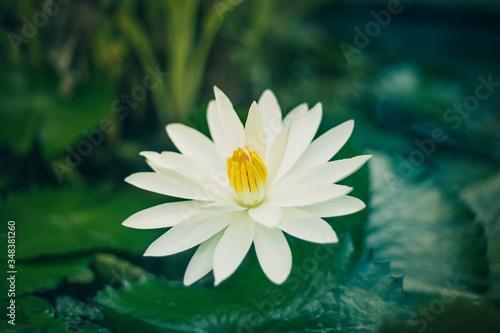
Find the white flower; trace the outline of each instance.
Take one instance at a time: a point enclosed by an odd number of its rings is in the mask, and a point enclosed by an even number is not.
[[[184,284],[188,286],[213,270],[216,286],[230,276],[239,266],[253,243],[260,264],[267,277],[276,284],[284,282],[290,273],[292,262],[291,252],[284,233],[313,243],[334,243],[339,240],[329,224],[321,218],[351,214],[366,207],[361,200],[346,195],[353,189],[347,186],[333,184],[359,169],[372,156],[366,155],[328,162],[345,143],[352,133],[354,122],[350,120],[328,131],[312,142],[322,118],[322,106],[319,102],[310,111],[306,104],[299,105],[282,119],[281,109],[273,93],[267,89],[257,102],[251,105],[245,126],[241,123],[230,101],[222,91],[214,86],[215,100],[208,104],[207,118],[212,140],[196,130],[181,124],[171,124],[166,127],[168,135],[180,152],[141,152],[154,171],[133,174],[126,179],[128,183],[149,191],[190,200],[163,204],[136,213],[123,222],[125,226],[141,229],[173,227],[150,245],[144,256],[164,256],[174,254],[199,245],[185,272]]]

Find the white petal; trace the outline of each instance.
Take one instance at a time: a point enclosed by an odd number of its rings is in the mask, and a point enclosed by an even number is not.
[[[249,209],[248,212],[252,219],[261,224],[270,228],[277,226],[280,222],[282,218],[283,214],[281,207],[272,203],[264,202],[257,206]]]
[[[161,152],[160,159],[154,161],[160,164],[165,169],[172,169],[181,173],[191,178],[195,178],[197,181],[204,182],[211,180],[219,184],[229,188],[229,185],[225,169],[221,169],[217,170],[210,166],[185,155],[178,153],[169,151]],[[145,151],[140,154],[143,155]]]
[[[159,164],[163,167],[167,169],[172,169],[181,172],[186,172],[193,176],[195,175],[200,178],[205,177],[209,177],[209,171],[215,171],[212,167],[193,158],[186,155],[174,152],[169,151],[165,151],[160,154],[159,159],[154,161]],[[145,151],[140,154],[150,159],[149,156],[144,155]]]
[[[250,149],[254,149],[258,154],[261,158],[265,158],[266,154],[266,140],[263,123],[260,111],[258,106],[256,102],[253,102],[250,108],[245,127],[244,142]]]
[[[213,262],[214,264],[214,269],[215,285],[217,285],[234,273],[243,260],[251,246],[254,236],[255,227],[256,223],[250,219],[247,213],[243,212],[227,227],[222,238],[219,242],[215,250]]]
[[[265,90],[259,99],[258,104],[261,113],[266,139],[266,146],[271,147],[276,137],[282,129],[282,114],[281,109],[275,96],[271,90]],[[261,155],[263,159],[266,157]]]
[[[270,280],[276,284],[280,284],[284,282],[290,273],[292,264],[292,258],[290,249],[286,239],[281,230],[277,228],[267,228],[256,223],[256,225],[254,240],[254,245],[259,262],[265,274]]]
[[[233,152],[236,148],[241,147],[244,141],[244,128],[229,99],[220,89],[214,86],[214,91],[221,124],[224,131],[225,149],[225,156],[231,156]]]
[[[286,188],[281,188],[277,191],[271,191],[268,195],[268,202],[284,207],[305,206],[321,202],[344,195],[350,192],[352,188],[347,186],[334,184],[309,183],[305,184],[299,184]]]
[[[279,226],[280,229],[292,236],[314,243],[336,243],[338,240],[336,233],[328,223],[322,219],[300,209],[294,208],[285,208],[283,219]]]
[[[270,149],[267,159],[265,163],[268,170],[268,176],[267,183],[272,185],[282,162],[283,156],[286,149],[287,142],[290,129],[290,124],[287,124],[278,135]]]
[[[207,165],[186,155],[180,153],[168,151],[160,153],[148,151],[144,151],[139,154],[147,159],[147,163],[156,171],[163,172],[170,169],[189,177],[204,178],[209,178],[209,171],[214,170],[214,169]]]
[[[225,168],[222,157],[213,142],[203,134],[196,130],[182,124],[168,124],[166,128],[167,133],[171,140],[181,153],[203,163],[211,165],[214,169],[221,169]]]
[[[349,120],[331,129],[312,142],[293,167],[291,171],[294,171],[318,165],[328,161],[342,148],[349,138],[352,132],[354,124],[354,120]]]
[[[361,155],[348,159],[338,160],[320,164],[314,167],[303,170],[299,170],[295,172],[288,172],[279,182],[290,184],[303,183],[335,183],[345,178],[361,168],[371,157],[371,155]]]
[[[359,199],[354,197],[348,196],[343,196],[336,198],[320,203],[312,205],[300,207],[303,210],[320,217],[331,217],[347,215],[360,211],[366,207],[364,203]]]
[[[143,172],[133,174],[126,178],[125,181],[137,187],[153,192],[170,196],[188,199],[192,199],[210,201],[216,201],[220,200],[220,197],[212,191],[212,188],[204,187],[204,184],[199,183],[173,170],[166,170],[166,172]],[[214,187],[214,191],[219,189]]]
[[[219,208],[225,211],[232,212],[236,212],[241,211],[249,209],[240,205],[239,201],[235,200],[234,202],[228,201],[221,201],[210,203],[206,207],[213,208]]]
[[[211,137],[217,148],[221,154],[225,156],[225,149],[224,132],[217,108],[216,100],[211,100],[207,108],[207,121]]]
[[[149,229],[171,227],[189,218],[201,213],[206,205],[206,203],[198,201],[181,201],[179,202],[172,202],[159,205],[137,212],[125,220],[122,224],[127,227],[139,229]]]
[[[215,249],[217,245],[223,234],[223,232],[219,232],[206,241],[200,244],[195,253],[191,259],[186,270],[184,277],[184,285],[188,286],[195,282],[210,272],[213,268],[213,261]]]
[[[308,105],[307,103],[302,103],[290,111],[286,116],[283,121],[284,126],[285,125],[287,124],[294,118],[304,114],[309,110]]]
[[[146,163],[154,170],[160,172],[167,168],[164,166],[159,153],[151,151],[143,151],[138,154],[146,158]]]
[[[190,219],[184,221],[173,227],[163,235],[153,242],[146,251],[145,256],[164,256],[173,254],[184,251],[197,245],[205,241],[223,229],[229,224],[236,213],[230,213],[217,211],[213,212],[207,210],[204,214],[200,214]]]
[[[321,122],[322,114],[322,103],[317,103],[310,111],[302,115],[295,117],[291,120],[291,125],[286,148],[277,178],[278,179],[284,175],[295,163],[308,147],[313,139]]]

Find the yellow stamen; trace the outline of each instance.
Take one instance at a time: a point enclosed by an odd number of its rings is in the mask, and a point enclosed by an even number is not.
[[[234,191],[239,201],[244,205],[250,207],[257,205],[264,198],[267,187],[267,177],[268,175],[266,166],[255,150],[253,150],[246,146],[246,151],[241,148],[234,150],[232,156],[227,158],[227,171],[229,183],[231,187]]]

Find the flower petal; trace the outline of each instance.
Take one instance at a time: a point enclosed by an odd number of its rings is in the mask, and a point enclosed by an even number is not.
[[[226,171],[221,169],[217,170],[206,164],[201,163],[194,159],[185,155],[178,153],[169,151],[165,151],[160,154],[160,159],[155,162],[160,163],[163,168],[172,169],[181,173],[191,178],[195,178],[199,181],[204,182],[211,180],[230,189]]]
[[[309,110],[308,105],[307,103],[302,103],[293,109],[289,112],[288,113],[283,120],[283,125],[285,125],[287,124],[294,118],[304,114]]]
[[[297,208],[285,208],[283,219],[279,226],[280,229],[294,237],[315,243],[336,243],[338,240],[336,233],[328,223],[322,219],[316,216]]]
[[[278,135],[275,140],[269,152],[266,163],[266,166],[268,170],[268,174],[267,183],[272,184],[279,170],[285,152],[289,134],[290,128],[290,124],[287,124]]]
[[[150,229],[171,227],[189,218],[201,213],[206,205],[206,202],[194,201],[182,201],[176,202],[166,203],[142,210],[134,214],[125,220],[122,224],[127,227],[139,229]]]
[[[168,151],[160,153],[148,151],[144,151],[139,154],[147,159],[147,163],[151,166],[154,171],[163,172],[166,170],[174,170],[189,177],[204,178],[209,178],[209,171],[214,170],[214,169],[207,165],[186,155],[179,153]]]
[[[215,250],[213,261],[215,285],[217,285],[234,273],[243,260],[251,246],[253,240],[256,223],[252,220],[250,218],[246,212],[244,212],[239,214],[236,220],[232,221],[225,231]]]
[[[280,284],[284,282],[290,273],[292,264],[292,257],[289,245],[282,231],[278,228],[268,228],[256,223],[254,239],[254,245],[259,262],[265,274],[270,280],[276,284]]]
[[[265,90],[259,99],[258,104],[261,114],[265,133],[266,141],[266,146],[271,147],[276,137],[282,129],[282,114],[281,109],[275,96],[271,90]],[[265,156],[260,155],[265,159]]]
[[[235,200],[233,201],[223,201],[213,202],[208,204],[207,207],[212,208],[219,208],[229,212],[236,212],[241,211],[249,209],[240,205],[239,201]]]
[[[213,100],[209,102],[207,109],[207,121],[211,137],[217,148],[221,154],[225,156],[225,149],[224,132],[217,107],[216,101]]]
[[[351,158],[323,163],[314,167],[303,170],[299,170],[295,172],[289,172],[278,182],[281,183],[291,184],[302,183],[335,183],[345,178],[361,168],[371,157],[371,155],[362,155]],[[276,186],[280,186],[277,183]]]
[[[251,218],[255,221],[267,227],[271,228],[277,226],[280,222],[282,218],[283,214],[281,207],[277,205],[268,202],[264,202],[257,206],[249,209],[248,212]]]
[[[250,108],[245,127],[244,141],[245,145],[254,150],[263,158],[266,156],[266,139],[264,129],[263,122],[259,108],[256,102],[253,102]]]
[[[299,208],[310,213],[316,216],[323,217],[333,217],[347,215],[360,211],[366,207],[364,202],[357,198],[349,196],[343,196],[336,198],[323,202]]]
[[[279,190],[268,193],[268,202],[284,207],[305,206],[321,202],[344,195],[350,192],[352,188],[347,186],[334,184],[310,183],[305,184],[300,184],[287,188],[280,188]]]
[[[354,120],[349,120],[331,129],[312,142],[290,171],[295,171],[318,165],[328,161],[342,148],[349,138],[352,132],[354,124]]]
[[[172,170],[167,170],[164,172],[144,172],[132,174],[124,180],[133,185],[142,189],[157,193],[175,197],[208,201],[217,201],[221,198],[215,193],[212,190],[218,191],[220,188],[205,187],[204,185],[177,172]]]
[[[205,241],[225,228],[231,221],[235,213],[220,212],[220,210],[212,211],[207,210],[202,214],[200,214],[173,227],[163,235],[153,242],[146,251],[145,256],[165,256],[181,252],[193,247]]]
[[[200,244],[195,253],[191,259],[186,270],[184,277],[184,285],[188,286],[195,282],[210,272],[213,268],[213,260],[216,247],[224,232],[219,232],[206,241]]]
[[[236,148],[241,147],[244,141],[244,128],[229,99],[220,89],[214,86],[214,90],[219,116],[224,133],[225,147],[225,156],[230,156]]]
[[[282,162],[278,173],[276,179],[278,179],[284,175],[295,163],[308,147],[313,139],[321,122],[322,114],[322,103],[317,103],[310,111],[302,115],[294,117],[291,121],[290,134],[289,132],[288,140]]]
[[[222,157],[213,142],[203,134],[196,130],[182,124],[168,124],[166,128],[167,133],[171,140],[181,153],[194,159],[210,165],[216,169],[224,169],[225,165]]]

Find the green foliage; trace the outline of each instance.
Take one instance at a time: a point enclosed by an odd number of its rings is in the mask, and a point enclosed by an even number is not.
[[[75,282],[82,283],[87,283],[92,282],[95,274],[87,267],[90,261],[88,257],[74,257],[72,258],[47,260],[34,262],[20,263],[16,265],[17,269],[20,273],[21,278],[16,281],[16,294],[20,296],[37,291],[45,291],[55,289],[65,277]],[[5,296],[7,288],[1,288],[3,294]]]
[[[343,332],[366,332],[374,329],[382,322],[408,316],[411,305],[401,289],[401,280],[395,280],[389,276],[388,264],[375,264],[368,259],[353,267],[352,260],[356,255],[349,238],[342,245],[336,247],[294,243],[293,249],[295,266],[288,280],[282,286],[275,286],[266,280],[256,262],[251,260],[239,269],[236,277],[216,288],[209,286],[183,287],[176,282],[163,279],[147,279],[137,284],[125,283],[121,291],[108,288],[98,294],[95,300],[101,305],[108,320],[118,332],[136,332],[139,328],[162,332],[270,332],[302,332],[343,328]]]
[[[490,289],[487,293],[488,296],[500,299],[500,207],[498,203],[500,199],[500,178],[499,173],[464,188],[460,194],[462,198],[475,214],[476,220],[484,226],[487,243],[487,257],[489,265],[489,277]]]
[[[66,302],[64,309],[54,309],[50,303],[40,297],[29,296],[24,298],[18,298],[16,301],[16,314],[15,325],[9,324],[3,317],[0,321],[0,328],[2,332],[9,333],[21,332],[26,333],[58,333],[71,331],[77,333],[109,333],[109,330],[87,320],[101,319],[99,310],[67,297],[60,298]],[[70,317],[64,315],[64,312],[71,311],[72,313]],[[7,306],[7,302],[0,302],[3,308]],[[75,323],[75,315],[79,314],[78,321]]]
[[[0,101],[0,221],[16,221],[16,326],[9,325],[5,310],[0,319],[0,332],[60,333],[65,332],[394,332],[500,332],[500,206],[498,87],[470,114],[447,113],[476,92],[479,75],[499,80],[495,29],[459,30],[463,16],[453,23],[453,11],[446,11],[447,31],[437,29],[436,40],[412,21],[395,19],[348,63],[338,44],[353,41],[352,27],[375,8],[338,5],[332,1],[201,0],[152,2],[103,0],[69,2],[14,54],[8,38],[3,38]],[[123,177],[146,166],[137,154],[141,150],[171,150],[164,131],[157,130],[172,121],[190,121],[194,127],[208,134],[205,111],[215,83],[230,96],[241,119],[245,119],[250,103],[269,87],[274,91],[285,114],[300,102],[323,102],[324,114],[319,133],[348,119],[356,119],[353,136],[336,158],[373,152],[374,159],[341,183],[355,187],[352,194],[367,203],[367,210],[345,217],[328,219],[341,238],[336,246],[315,245],[289,237],[294,263],[290,277],[282,286],[273,285],[264,275],[252,250],[233,276],[214,289],[211,273],[194,286],[184,287],[180,281],[192,250],[167,258],[142,258],[143,251],[165,230],[131,230],[120,223],[135,212],[171,199],[123,186]],[[55,178],[47,172],[53,162],[63,162],[68,146],[72,148],[107,117],[118,129],[108,134],[102,148],[89,155],[67,179],[69,184],[54,184]],[[141,85],[148,67],[167,73],[163,81],[132,108],[126,119],[113,119],[112,104]],[[13,31],[21,35],[25,21],[40,11],[40,4],[18,2],[0,5],[4,17],[0,29],[4,36]],[[441,14],[437,8],[412,4],[402,15],[420,12]],[[0,268],[6,272],[5,229],[0,230]],[[444,130],[447,140],[429,145],[434,129]],[[0,306],[6,310],[8,285],[0,281]],[[479,54],[473,40],[489,42],[490,52]],[[414,25],[421,39],[412,40],[411,29]],[[424,158],[418,163],[411,159],[420,153]],[[443,36],[454,42],[442,45]]]
[[[23,298],[18,298],[15,304],[16,308],[15,315],[15,325],[10,324],[6,321],[12,318],[6,318],[4,314],[1,321],[0,319],[0,327],[5,333],[10,333],[22,331],[29,332],[40,332],[45,333],[52,326],[60,322],[55,316],[54,310],[49,302],[41,298],[32,296],[30,296]],[[11,305],[6,301],[1,302],[3,309]]]
[[[127,217],[140,210],[161,202],[157,196],[149,196],[138,190],[112,194],[98,188],[85,187],[81,188],[68,188],[61,187],[41,189],[34,188],[24,193],[15,194],[0,203],[0,217],[3,221],[16,220],[16,259],[33,259],[47,256],[77,254],[100,250],[111,250],[139,254],[161,233],[155,230],[133,230],[120,225]],[[28,202],[30,209],[25,209]]]
[[[371,187],[372,195],[367,235],[367,245],[375,249],[376,257],[391,261],[392,272],[405,277],[405,290],[423,292],[439,292],[450,281],[459,280],[461,284],[467,284],[461,291],[474,292],[481,292],[487,289],[486,277],[488,272],[488,263],[484,255],[486,243],[481,226],[475,224],[468,212],[459,204],[453,196],[436,186],[436,181],[431,177],[414,182],[404,178],[396,170],[400,164],[384,154],[376,153],[370,162],[371,172]]]
[[[75,95],[63,96],[55,76],[47,68],[35,69],[3,66],[0,70],[0,83],[3,87],[0,93],[0,116],[3,120],[0,124],[0,143],[14,152],[18,155],[25,155],[30,152],[34,144],[38,140],[43,156],[48,160],[52,159],[63,152],[66,146],[74,144],[77,140],[84,137],[84,131],[97,127],[102,119],[110,113],[111,102],[113,101],[113,90],[108,82],[97,73],[89,74],[89,80],[76,87]]]

